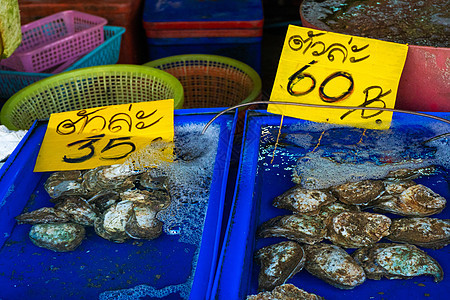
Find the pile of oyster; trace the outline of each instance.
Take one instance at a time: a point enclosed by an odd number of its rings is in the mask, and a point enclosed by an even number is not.
[[[60,252],[71,251],[77,248],[85,237],[85,227],[94,227],[96,233],[103,238],[118,243],[122,243],[129,239],[154,239],[161,236],[163,223],[156,218],[157,213],[168,207],[171,201],[167,186],[167,177],[157,169],[150,169],[139,173],[128,169],[121,165],[112,166],[103,166],[84,171],[64,171],[52,173],[44,184],[45,189],[51,197],[51,202],[56,204],[52,207],[45,207],[19,215],[16,219],[19,224],[32,224],[29,236],[32,242],[37,246]]]
[[[322,190],[309,190],[297,185],[274,199],[273,206],[292,211],[294,214],[278,216],[263,223],[257,230],[257,238],[282,237],[288,240],[261,248],[255,254],[255,259],[261,266],[258,280],[259,292],[270,291],[282,284],[304,268],[311,274],[340,289],[351,289],[363,283],[367,278],[379,280],[383,277],[391,279],[406,279],[421,275],[433,275],[435,283],[443,280],[443,271],[438,262],[418,247],[438,249],[450,244],[450,220],[428,217],[442,211],[446,204],[446,199],[427,187],[412,180],[424,174],[432,174],[433,167],[427,169],[399,170],[390,173],[382,180],[366,180],[338,185]],[[392,219],[381,213],[395,214],[403,217]],[[351,255],[344,249],[357,248]],[[379,242],[383,237],[393,243]],[[375,212],[363,211],[370,208]]]

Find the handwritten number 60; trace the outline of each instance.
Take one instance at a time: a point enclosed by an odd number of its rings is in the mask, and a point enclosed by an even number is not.
[[[353,92],[354,86],[354,81],[352,75],[346,72],[340,71],[332,74],[327,77],[321,84],[319,88],[319,96],[322,101],[329,103],[337,102],[346,98]],[[289,77],[288,81],[287,90],[290,95],[295,96],[303,96],[310,93],[315,89],[316,85],[316,80],[311,74],[303,72],[312,65],[318,61],[313,61],[306,65]],[[327,95],[325,92],[325,88],[328,83],[332,80],[339,77],[344,78],[348,80],[350,84],[346,91],[342,92],[339,96],[335,97]],[[311,84],[309,88],[305,91],[301,91],[295,90],[295,86],[305,79],[305,78],[309,78],[311,80]]]

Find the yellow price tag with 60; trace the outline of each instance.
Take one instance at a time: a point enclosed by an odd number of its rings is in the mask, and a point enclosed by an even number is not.
[[[36,172],[89,169],[104,165],[109,165],[122,163],[133,153],[156,141],[172,142],[174,135],[174,100],[165,100],[107,106],[53,114],[50,117],[45,135],[40,149],[34,170]]]
[[[371,108],[394,108],[398,85],[407,54],[407,45],[400,44],[372,39],[339,34],[290,25],[288,30],[279,63],[270,101],[284,101],[320,105]],[[273,104],[268,104],[268,112],[314,121],[354,126],[363,128],[378,129],[388,129],[392,118],[392,112],[379,110],[323,108]]]

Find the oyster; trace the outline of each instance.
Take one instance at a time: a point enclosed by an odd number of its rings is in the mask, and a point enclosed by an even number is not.
[[[271,219],[263,223],[257,231],[257,236],[262,238],[273,237],[282,237],[302,243],[313,244],[324,239],[326,233],[325,226],[321,218],[304,215],[294,215],[279,216]]]
[[[422,217],[440,213],[445,207],[446,203],[446,199],[425,186],[420,184],[416,184],[407,188],[398,195],[392,195],[389,197],[384,197],[383,200],[377,203],[372,207],[375,211],[387,212],[404,216]]]
[[[322,243],[312,245],[305,245],[304,247],[307,258],[305,268],[309,273],[340,289],[351,289],[363,283],[366,278],[363,268],[344,250],[338,246]]]
[[[261,266],[258,279],[258,291],[269,291],[273,289],[277,286],[285,283],[286,281],[303,268],[305,261],[305,257],[303,249],[298,243],[291,241],[286,241],[276,244],[267,246],[257,251],[255,255],[255,258]]]
[[[383,193],[384,189],[383,182],[378,180],[363,180],[356,182],[351,182],[336,186],[330,188],[334,196],[340,201],[347,204],[367,206],[379,196]]]
[[[83,175],[82,186],[92,195],[102,191],[108,190],[112,190],[123,191],[134,187],[134,182],[137,177],[136,173],[125,168],[121,165],[114,165],[110,166],[102,166],[86,171]]]
[[[383,197],[387,197],[385,198],[388,199],[393,195],[399,195],[408,188],[417,184],[414,181],[410,180],[403,180],[399,181],[395,180],[385,180],[383,181],[385,188],[385,195],[382,196],[380,202],[384,201]]]
[[[80,245],[85,236],[85,230],[82,225],[71,223],[54,223],[50,224],[39,224],[33,225],[29,233],[29,236],[31,240],[36,246],[45,248],[57,252],[63,252],[72,251]]]
[[[168,183],[167,180],[168,180],[166,175],[160,170],[156,168],[152,168],[141,174],[140,174],[139,178],[139,182],[141,186],[147,189],[154,190],[165,190]]]
[[[417,178],[421,176],[427,176],[435,174],[438,170],[437,166],[432,165],[430,166],[413,169],[399,169],[391,171],[387,174],[386,178],[395,179],[402,179],[404,180],[409,179],[413,179]]]
[[[82,225],[89,226],[93,226],[96,219],[97,219],[99,212],[94,208],[83,198],[79,196],[64,196],[63,199],[57,202],[54,207],[57,210],[63,211],[68,214],[71,220],[75,223]]]
[[[297,185],[282,194],[274,199],[273,204],[274,207],[290,210],[299,214],[318,214],[320,207],[336,201],[336,198],[328,191],[317,190],[313,190],[305,189],[298,185]]]
[[[386,237],[393,242],[399,242],[413,244],[422,247],[435,249],[439,249],[449,244],[450,242],[450,220],[446,219],[446,220],[434,218],[422,217],[415,218],[409,218],[393,219],[390,229],[390,234]]]
[[[45,207],[38,209],[31,212],[21,214],[15,218],[19,224],[26,224],[24,223],[30,224],[61,223],[65,223],[70,221],[70,216],[63,211],[56,209],[52,207]]]
[[[52,199],[63,195],[82,195],[86,192],[82,185],[82,171],[59,171],[51,174],[44,184],[44,188]]]
[[[119,192],[113,191],[102,191],[89,198],[87,201],[89,204],[100,212],[104,211],[114,204],[120,202],[120,196]]]
[[[247,296],[246,300],[292,300],[296,299],[301,300],[323,300],[324,298],[320,296],[310,293],[298,288],[291,284],[284,284],[274,288],[272,291],[262,292],[256,295]]]
[[[356,248],[373,244],[381,240],[384,236],[388,235],[391,222],[390,218],[380,214],[365,212],[351,212],[347,211],[338,214],[328,219],[326,223],[327,233],[327,238],[336,245],[347,248]]]
[[[94,227],[96,233],[103,238],[118,243],[122,243],[129,238],[128,234],[127,234],[125,229],[127,223],[131,216],[133,212],[133,201],[122,201],[115,204],[108,208],[100,217],[95,220]]]
[[[323,219],[325,221],[336,214],[346,211],[360,212],[360,208],[358,206],[345,204],[337,201],[324,206],[320,207],[319,217]]]
[[[154,211],[151,207],[141,203],[134,203],[130,219],[126,222],[125,229],[126,233],[132,238],[137,239],[154,239],[160,236],[162,232],[163,223],[156,218],[157,211]]]
[[[147,190],[131,189],[120,193],[120,198],[124,201],[128,200],[133,202],[146,204],[156,211],[159,211],[168,207],[171,201],[170,196],[167,191],[163,190],[155,190],[151,191]]]
[[[352,254],[354,258],[364,269],[368,278],[378,280],[384,277],[391,279],[407,279],[415,276],[426,275],[434,276],[434,281],[439,283],[443,278],[443,270],[437,261],[426,253],[413,245],[406,244],[384,243],[379,243],[372,246],[359,249]]]

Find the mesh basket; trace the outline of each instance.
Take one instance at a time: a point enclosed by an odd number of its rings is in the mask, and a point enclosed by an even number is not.
[[[183,87],[175,77],[166,72],[157,69],[144,66],[126,65],[107,65],[84,68],[66,72],[41,80],[21,90],[5,102],[0,114],[0,122],[12,130],[29,129],[36,119],[46,119],[53,113],[111,105],[168,99],[174,99],[174,109],[183,108]]]
[[[184,103],[183,108],[224,107],[229,107],[237,104],[249,102],[256,100],[260,97],[261,91],[261,79],[257,72],[249,66],[237,60],[221,56],[200,54],[187,54],[167,57],[149,62],[143,65],[160,69],[169,73],[176,77],[181,83],[184,89]]]
[[[107,19],[76,11],[69,10],[54,14],[22,26],[22,40],[21,44],[9,58],[1,61],[1,64],[16,71],[33,72],[39,72],[43,71],[80,56],[99,46],[104,41],[103,26],[107,24]]]
[[[93,66],[114,64],[118,62],[120,52],[121,38],[125,31],[125,28],[113,26],[104,26],[104,32],[105,42],[81,58],[66,69],[66,71]],[[46,73],[33,73],[12,71],[0,66],[0,105],[3,99],[5,101],[15,93],[29,85],[44,78],[52,76],[52,74]]]

